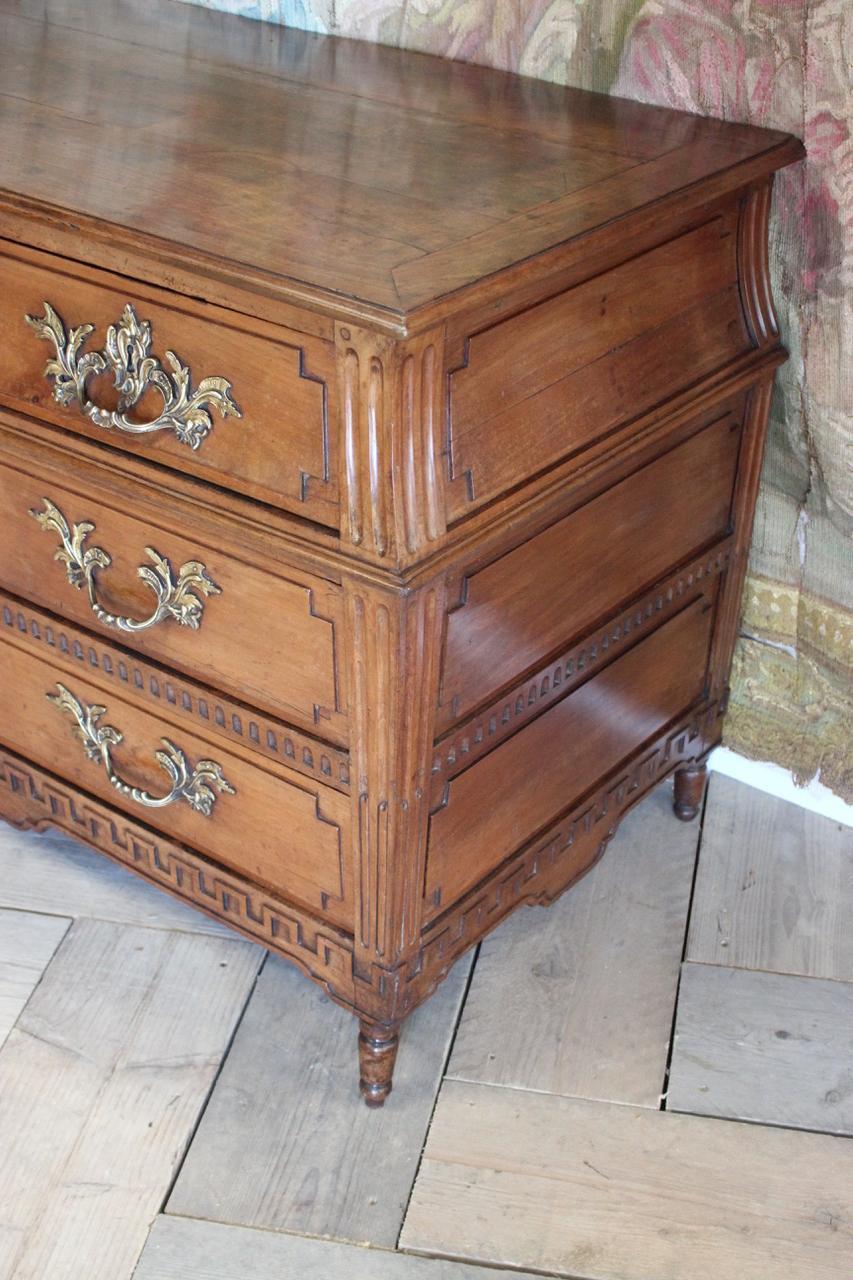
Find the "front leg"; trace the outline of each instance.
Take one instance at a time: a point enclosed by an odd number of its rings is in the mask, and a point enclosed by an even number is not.
[[[697,816],[700,808],[707,776],[707,765],[703,763],[689,765],[676,771],[674,777],[674,793],[673,808],[677,817],[683,821],[690,821]]]
[[[392,1080],[399,1039],[399,1026],[378,1026],[366,1020],[361,1020],[358,1039],[360,1076],[360,1090],[366,1104],[370,1107],[382,1107],[392,1088]]]

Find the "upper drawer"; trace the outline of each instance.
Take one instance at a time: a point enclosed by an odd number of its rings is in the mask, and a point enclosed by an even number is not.
[[[3,285],[0,301],[0,401],[115,447],[281,507],[324,525],[338,528],[338,490],[328,400],[334,382],[333,348],[326,342],[117,277],[17,248],[0,257]],[[57,318],[40,333],[25,317],[50,318],[46,303]],[[126,407],[120,405],[116,379],[127,384]],[[136,433],[131,428],[145,425],[158,429]],[[80,326],[94,331],[75,335]]]
[[[188,533],[155,524],[141,508],[132,516],[70,479],[61,486],[52,473],[41,475],[32,465],[24,472],[0,464],[0,544],[6,549],[0,560],[0,584],[10,591],[232,695],[336,743],[346,742],[346,721],[338,668],[340,591],[337,585],[290,567],[274,574],[236,558]]]
[[[471,336],[466,344],[464,365],[449,374],[449,447],[452,481],[448,490],[448,518],[458,519],[523,481],[564,460],[720,368],[750,346],[738,292],[737,213],[734,209],[551,299]]]

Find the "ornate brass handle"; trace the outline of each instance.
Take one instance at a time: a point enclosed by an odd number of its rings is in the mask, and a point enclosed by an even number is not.
[[[155,752],[155,758],[171,779],[171,787],[165,795],[156,797],[141,788],[126,783],[115,771],[110,750],[122,742],[124,736],[110,725],[99,726],[98,722],[106,712],[106,706],[82,704],[63,684],[57,683],[58,693],[47,693],[46,698],[60,710],[71,715],[75,723],[73,733],[82,741],[86,755],[91,760],[103,764],[110,784],[122,794],[147,807],[162,808],[179,799],[185,799],[195,811],[210,817],[218,793],[236,794],[234,789],[225,779],[220,765],[212,760],[201,760],[192,768],[183,752],[167,738],[161,739],[164,748]]]
[[[206,377],[193,389],[189,371],[171,350],[164,355],[172,371],[167,371],[151,353],[151,324],[139,321],[131,304],[126,304],[119,324],[108,327],[104,350],[83,352],[82,347],[95,326],[86,323],[68,331],[54,308],[46,301],[44,317],[26,316],[26,321],[40,337],[52,343],[57,354],[45,365],[45,376],[54,379],[53,399],[65,408],[74,403],[97,426],[137,435],[172,429],[179,441],[197,450],[213,427],[209,406],[216,407],[223,418],[243,415],[231,395],[231,384],[223,377]],[[117,410],[102,409],[89,399],[86,389],[89,377],[110,372],[120,396]],[[156,419],[145,423],[133,422],[127,415],[149,387],[155,387],[163,399],[162,410]]]
[[[169,618],[194,630],[200,627],[205,602],[194,592],[199,591],[205,596],[221,594],[221,590],[209,576],[203,564],[197,561],[190,561],[181,566],[176,580],[170,562],[150,546],[145,549],[154,566],[142,565],[137,570],[138,575],[155,593],[157,601],[154,611],[143,620],[111,614],[97,602],[95,574],[98,568],[107,569],[112,559],[101,547],[84,547],[86,537],[96,528],[92,522],[86,521],[70,526],[62,512],[48,498],[42,498],[44,510],[31,509],[30,513],[44,530],[58,532],[61,544],[53,558],[65,563],[67,580],[78,589],[85,586],[92,611],[103,624],[125,632],[142,632]]]

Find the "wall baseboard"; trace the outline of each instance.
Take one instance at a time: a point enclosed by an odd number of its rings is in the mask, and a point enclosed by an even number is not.
[[[762,791],[826,817],[841,824],[853,827],[853,805],[848,804],[832,792],[815,777],[806,787],[797,785],[789,771],[773,763],[751,760],[725,747],[718,747],[709,755],[708,763],[711,770],[743,782]]]

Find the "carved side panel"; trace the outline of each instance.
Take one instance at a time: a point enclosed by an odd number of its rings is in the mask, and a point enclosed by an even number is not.
[[[738,456],[743,397],[738,397],[713,412],[709,423],[635,472],[515,548],[468,573],[457,604],[448,615],[438,723],[441,734],[494,699],[501,689],[513,687],[521,674],[537,669],[570,640],[587,638],[591,629],[710,545],[719,542],[728,532]]]
[[[715,582],[709,582],[707,594],[698,595],[664,623],[500,745],[449,781],[430,820],[427,854],[425,919],[434,919],[559,814],[632,755],[639,744],[652,739],[706,698],[706,671],[714,617]]]
[[[602,441],[632,419],[723,368],[751,346],[738,294],[737,229],[740,208],[735,202],[708,221],[538,305],[468,336],[461,364],[450,371],[448,401],[448,519],[455,522],[520,484]]]
[[[431,784],[431,808],[438,806],[447,783],[562,698],[614,658],[680,611],[693,598],[712,590],[714,581],[724,578],[735,548],[732,536],[665,579],[653,589],[616,614],[582,641],[575,643],[461,725],[450,730],[434,747]]]
[[[438,464],[444,412],[442,396],[443,332],[436,331],[402,344],[350,326],[337,326],[337,353],[343,463],[342,537],[364,557],[383,564],[404,565],[445,534],[443,468]]]
[[[221,868],[192,851],[69,786],[6,750],[0,750],[0,815],[20,828],[57,828],[85,842],[178,897],[296,963],[306,973],[324,986],[336,1001],[350,1007],[353,1001],[352,944],[348,936]]]

